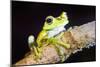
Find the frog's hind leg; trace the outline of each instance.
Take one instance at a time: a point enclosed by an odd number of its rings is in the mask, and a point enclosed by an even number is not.
[[[70,44],[65,43],[61,41],[57,41],[55,42],[62,46],[66,48],[70,48]],[[54,38],[59,39],[64,35],[64,32],[62,32]]]
[[[64,47],[65,48],[69,49],[70,48],[70,44],[65,43],[60,41],[57,41],[57,45],[58,44]]]
[[[65,59],[64,52],[63,49],[64,51],[63,47],[68,48],[70,47],[68,46],[62,42],[61,42],[55,38],[50,38],[48,41],[56,47],[54,48],[58,51],[57,52],[61,59],[61,61],[62,63]],[[69,45],[69,44],[68,43],[68,45]]]
[[[39,54],[38,47],[36,45],[35,40],[33,35],[30,35],[28,38],[28,45],[32,53],[33,51],[34,53],[35,57],[34,55],[35,59],[36,59],[40,57],[40,52]]]
[[[65,61],[65,56],[63,47],[68,49],[69,47],[70,49],[70,44],[66,44],[62,42],[58,41],[56,41],[56,44],[54,44],[56,47],[56,49],[61,59],[61,62]]]
[[[37,44],[36,42],[34,46],[33,44],[33,50],[35,55],[35,59],[40,59],[42,55],[42,47],[37,46]]]
[[[33,48],[35,56],[35,58],[38,58],[39,57],[39,53],[37,47],[34,46]]]
[[[61,60],[61,62],[65,61],[65,57],[64,52],[61,46],[60,46],[56,44],[54,45],[57,51],[59,56],[60,56]]]

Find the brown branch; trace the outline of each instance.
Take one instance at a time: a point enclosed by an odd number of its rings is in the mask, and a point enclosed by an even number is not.
[[[87,47],[90,43],[95,43],[95,21],[91,21],[93,22],[90,22],[86,24],[79,26],[74,26],[73,28],[69,28],[69,30],[63,33],[65,34],[61,37],[60,41],[61,40],[66,43],[68,43],[72,46],[70,47],[72,48],[66,49],[62,47],[63,50],[65,54],[66,58],[65,60],[73,53],[77,52],[78,51],[83,48]],[[35,54],[32,52],[27,56],[21,60],[16,63],[15,65],[27,65],[40,64],[55,63],[59,62],[61,60],[56,50],[53,45],[50,45],[43,47],[43,51],[42,58],[41,59],[36,61],[33,56]]]

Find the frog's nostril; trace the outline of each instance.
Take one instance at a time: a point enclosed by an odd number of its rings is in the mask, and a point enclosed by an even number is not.
[[[53,20],[52,18],[49,18],[46,20],[48,24],[51,24]]]

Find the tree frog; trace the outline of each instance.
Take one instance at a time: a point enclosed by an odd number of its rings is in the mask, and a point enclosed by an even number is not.
[[[62,12],[60,16],[56,17],[50,16],[46,17],[42,31],[40,32],[36,40],[37,46],[35,46],[34,40],[34,36],[30,35],[28,38],[28,42],[30,46],[29,46],[31,50],[34,50],[35,55],[37,55],[35,56],[39,58],[40,56],[41,58],[42,50],[43,45],[44,47],[43,40],[46,40],[46,43],[49,44],[49,43],[54,45],[56,48],[58,53],[61,57],[61,61],[64,61],[64,54],[61,49],[60,46],[61,46],[68,49],[69,47],[70,49],[70,44],[67,44],[63,42],[58,40],[58,38],[62,36],[63,35],[65,30],[67,30],[63,27],[69,23],[68,18],[66,12]]]

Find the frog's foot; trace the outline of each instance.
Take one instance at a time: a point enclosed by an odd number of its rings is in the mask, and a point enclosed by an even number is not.
[[[55,47],[57,51],[57,52],[59,55],[61,59],[61,62],[64,62],[65,60],[65,55],[63,50],[62,47],[56,44],[55,43]]]
[[[31,51],[33,52],[34,50],[35,57],[34,55],[35,59],[39,59],[41,56],[41,52],[42,52],[40,48],[39,47],[35,45],[34,38],[33,34],[32,36],[31,34],[28,38],[28,45]]]
[[[34,47],[34,51],[35,57],[36,60],[41,59],[42,55],[42,51],[43,53],[42,48],[43,47]]]
[[[62,42],[58,41],[57,40],[57,45],[60,46],[56,49],[60,50],[58,52],[60,56],[61,60],[61,62],[65,61],[65,56],[64,51],[62,47],[67,48],[65,49],[69,49],[70,48],[70,44],[66,44]]]

